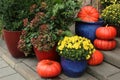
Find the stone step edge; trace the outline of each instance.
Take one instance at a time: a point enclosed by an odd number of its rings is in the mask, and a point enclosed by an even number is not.
[[[21,61],[23,61],[23,59],[17,59],[13,58],[10,54],[9,56],[10,53],[9,52],[5,50],[0,46],[0,51],[3,52],[2,56],[1,56],[3,60],[4,60],[14,69],[19,73],[27,80],[39,80],[40,78],[37,73],[25,64]],[[31,74],[28,74],[29,73]]]

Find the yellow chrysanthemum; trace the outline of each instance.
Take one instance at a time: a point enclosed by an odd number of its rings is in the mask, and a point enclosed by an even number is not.
[[[59,50],[63,50],[64,46],[63,47],[62,45],[58,47]]]
[[[77,54],[77,56],[79,55],[80,56],[82,54],[86,54],[85,58],[86,56],[86,60],[88,60],[92,54],[94,50],[94,46],[93,45],[90,41],[90,40],[84,37],[77,36],[73,36],[71,37],[64,37],[64,39],[60,41],[59,40],[58,47],[58,51],[61,53],[59,54],[65,56],[66,53],[67,56],[68,54],[69,56],[69,58],[73,58],[74,57],[72,56]],[[83,56],[80,57],[80,58],[81,60],[81,57],[85,57]],[[71,55],[69,54],[73,54],[74,55]],[[70,53],[68,52],[71,51]],[[63,53],[65,53],[64,55]],[[78,58],[79,58],[79,57],[76,57]],[[80,60],[78,59],[76,59],[78,60]]]
[[[90,59],[90,55],[87,55],[86,58],[86,60],[89,60]]]

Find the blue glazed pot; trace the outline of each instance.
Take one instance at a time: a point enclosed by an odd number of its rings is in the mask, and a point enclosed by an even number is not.
[[[89,39],[93,42],[96,37],[95,33],[97,28],[103,25],[103,23],[104,23],[102,19],[98,19],[100,20],[97,22],[86,22],[80,21],[76,21],[75,26],[75,33],[80,36],[85,37]]]
[[[70,77],[78,77],[84,73],[87,67],[87,61],[86,60],[78,61],[73,61],[68,59],[62,58],[61,59],[61,64],[64,74]]]

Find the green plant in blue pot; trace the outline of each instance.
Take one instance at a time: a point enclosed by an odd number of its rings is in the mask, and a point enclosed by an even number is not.
[[[78,77],[84,73],[87,67],[87,60],[90,59],[90,58],[92,54],[95,49],[93,45],[90,40],[84,37],[79,36],[75,35],[73,36],[66,36],[61,40],[59,41],[57,47],[57,51],[61,57],[61,63],[63,70],[63,71],[67,76],[72,77]]]

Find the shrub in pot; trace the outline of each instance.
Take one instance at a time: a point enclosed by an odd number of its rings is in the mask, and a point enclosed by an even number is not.
[[[22,49],[21,50],[25,52],[27,51],[28,53],[33,47],[35,51],[36,49],[40,51],[41,51],[41,50],[46,52],[47,51],[48,53],[48,50],[56,46],[56,44],[58,41],[58,40],[62,38],[66,35],[70,35],[72,34],[69,29],[69,28],[72,24],[73,22],[74,24],[75,17],[74,17],[76,13],[76,10],[78,10],[80,6],[78,1],[71,0],[67,1],[65,0],[61,1],[55,0],[53,1],[47,0],[45,1],[40,1],[40,4],[34,4],[35,6],[34,5],[31,11],[33,11],[32,15],[33,14],[34,14],[32,19],[31,20],[30,22],[29,20],[27,25],[25,29],[24,27],[24,31],[26,32],[28,32],[24,35],[25,36],[20,38],[20,41],[23,41],[24,39],[23,46],[25,43],[25,46],[24,47],[20,47],[22,46],[22,44],[18,44],[21,45],[18,47]],[[29,36],[28,40],[25,39],[27,35],[27,37]],[[26,49],[27,49],[28,47],[28,50],[23,50]],[[30,47],[27,46],[31,45],[30,46]]]
[[[24,54],[20,51],[19,51],[17,47],[19,39],[21,34],[21,30],[22,30],[24,26],[23,25],[23,21],[22,21],[27,15],[28,7],[30,3],[31,5],[32,1],[26,0],[22,1],[16,0],[9,0],[11,1],[5,0],[1,0],[0,4],[1,8],[0,6],[1,10],[0,8],[1,13],[0,11],[2,17],[3,25],[4,25],[3,28],[5,30],[3,30],[5,42],[6,42],[8,49],[12,55],[12,56],[16,58],[20,57],[24,57]]]

